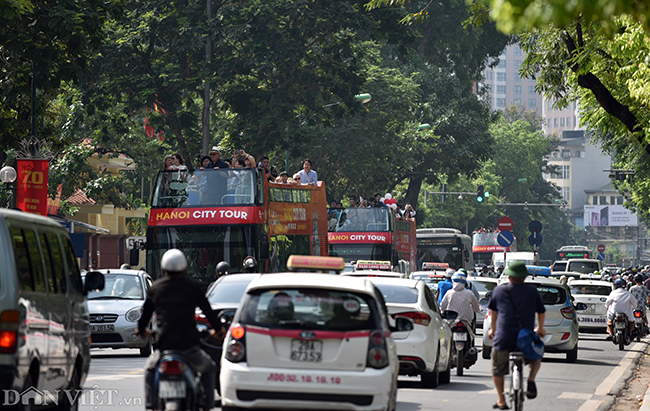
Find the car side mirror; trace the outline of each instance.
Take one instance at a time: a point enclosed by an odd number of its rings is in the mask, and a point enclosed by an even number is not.
[[[479,304],[483,306],[487,306],[489,303],[490,299],[488,297],[484,297],[479,300]]]
[[[585,310],[588,308],[586,304],[584,303],[577,303],[575,306],[576,310],[580,311]]]
[[[394,332],[410,331],[414,329],[414,323],[412,319],[407,317],[401,316],[396,316],[395,319],[395,327],[391,327],[391,331]]]
[[[223,327],[227,329],[229,328],[231,324],[235,314],[235,310],[223,310],[218,316],[220,323]]]
[[[484,296],[484,298],[490,299],[492,294],[492,291],[488,291]]]
[[[105,278],[103,273],[95,271],[91,271],[93,272],[89,272],[85,275],[84,290],[86,295],[91,291],[99,291],[104,289],[105,285]]]

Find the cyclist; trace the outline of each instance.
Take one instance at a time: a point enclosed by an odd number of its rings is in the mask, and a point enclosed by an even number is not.
[[[200,406],[209,409],[214,407],[214,391],[216,384],[216,366],[209,355],[201,350],[195,319],[195,308],[199,307],[213,327],[219,327],[218,334],[222,335],[226,332],[221,326],[216,312],[212,309],[202,290],[191,280],[184,277],[187,267],[187,261],[183,252],[177,249],[170,249],[162,256],[161,267],[165,276],[155,281],[143,306],[143,311],[136,332],[143,339],[149,339],[152,333],[146,328],[155,310],[157,327],[155,349],[147,360],[145,367],[145,400],[147,409],[158,409],[154,386],[155,370],[163,350],[181,350],[194,369],[200,373],[205,395],[200,400]]]
[[[499,398],[492,408],[499,409],[508,409],[504,394],[504,376],[509,374],[509,353],[517,350],[517,339],[520,326],[533,330],[535,322],[535,315],[537,315],[538,325],[535,331],[542,339],[546,334],[544,327],[545,315],[545,308],[535,285],[523,283],[529,272],[523,261],[513,261],[503,272],[509,277],[509,283],[498,286],[494,290],[488,307],[492,311],[491,326],[487,337],[494,340],[492,355],[492,371],[493,379]],[[537,396],[535,378],[541,366],[541,359],[530,361],[530,368],[526,395],[530,400]]]
[[[244,259],[243,264],[243,269],[245,273],[256,273],[257,271],[257,262],[255,258],[251,256],[248,256]]]

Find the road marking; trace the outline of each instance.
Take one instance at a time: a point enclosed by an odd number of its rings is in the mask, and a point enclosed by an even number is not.
[[[117,380],[125,378],[135,378],[140,376],[144,371],[144,369],[139,369],[141,370],[138,370],[123,374],[110,375],[87,378],[86,381],[107,380]]]
[[[589,393],[564,392],[559,396],[556,398],[561,399],[573,399],[584,400],[588,400],[592,398],[593,394]]]

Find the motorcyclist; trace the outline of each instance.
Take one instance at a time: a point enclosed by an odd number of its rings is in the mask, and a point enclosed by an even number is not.
[[[205,394],[199,401],[199,405],[205,409],[214,408],[214,391],[216,384],[216,366],[209,355],[200,349],[200,340],[195,321],[195,309],[197,305],[220,336],[225,333],[219,320],[202,291],[192,280],[184,277],[187,267],[187,261],[183,252],[177,249],[170,249],[162,257],[161,266],[165,276],[155,281],[143,306],[143,311],[136,332],[143,339],[149,339],[152,333],[146,328],[155,310],[157,328],[154,345],[155,349],[147,360],[145,367],[145,400],[147,409],[154,409],[158,407],[154,385],[155,369],[164,350],[176,350],[181,351],[192,367],[201,374],[201,379]]]
[[[465,320],[472,325],[472,331],[475,331],[474,321],[475,313],[480,312],[480,307],[478,301],[473,292],[466,288],[466,276],[457,272],[452,276],[453,288],[445,294],[440,306],[442,312],[449,310],[457,312],[458,314],[457,318]]]
[[[257,272],[257,262],[255,258],[251,256],[248,256],[244,259],[243,264],[243,269],[245,273],[253,273]]]
[[[613,336],[613,322],[615,313],[620,312],[625,313],[628,319],[629,329],[631,333],[634,328],[633,311],[637,306],[637,302],[634,296],[630,292],[626,290],[626,282],[621,278],[614,280],[615,290],[611,292],[606,301],[607,315],[607,331],[609,335],[606,340],[612,340]]]
[[[215,273],[216,279],[217,279],[225,275],[228,275],[230,271],[230,267],[229,263],[225,261],[220,261],[217,265],[215,269]]]
[[[646,315],[646,309],[650,295],[650,290],[643,285],[644,278],[642,274],[639,273],[634,276],[635,285],[631,287],[629,291],[634,297],[637,301],[637,310],[641,311],[644,322],[644,326],[647,326],[648,323]]]
[[[453,285],[451,278],[455,272],[452,268],[448,268],[445,272],[445,280],[438,283],[437,288],[438,301],[439,305],[440,305],[445,294],[448,291],[452,289]]]

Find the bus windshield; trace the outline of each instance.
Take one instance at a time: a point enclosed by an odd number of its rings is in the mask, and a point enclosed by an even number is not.
[[[333,232],[385,232],[392,231],[392,226],[391,209],[386,207],[375,207],[371,208],[358,208],[328,209],[328,231]]]
[[[251,205],[255,203],[256,196],[255,169],[202,169],[192,170],[160,171],[156,181],[152,204],[152,207],[162,207],[167,208],[230,205]]]
[[[184,252],[188,262],[187,276],[196,280],[199,285],[205,287],[215,279],[215,267],[221,261],[229,261],[232,273],[241,272],[241,265],[245,257],[250,255],[259,260],[257,252],[258,229],[256,225],[212,225],[208,226],[196,226],[150,227],[147,256],[149,272],[156,278],[161,277],[160,261],[165,251],[172,248],[177,248]]]
[[[439,244],[434,247],[427,247],[427,242],[435,241],[438,239],[418,239],[417,257],[418,267],[420,270],[423,262],[448,263],[451,268],[457,269],[463,267],[463,255],[461,247],[455,244],[451,244],[445,245]],[[451,242],[456,239],[450,239]]]

